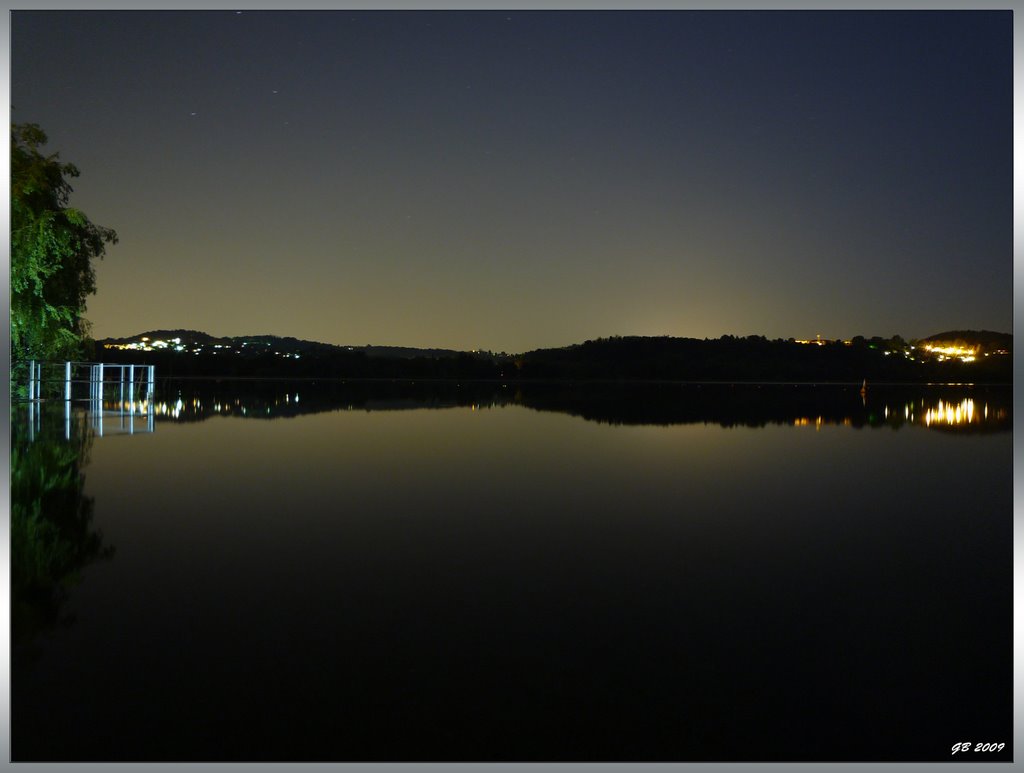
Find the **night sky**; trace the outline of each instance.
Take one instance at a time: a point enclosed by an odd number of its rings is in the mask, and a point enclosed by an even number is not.
[[[97,268],[98,288],[87,311],[95,337],[122,336],[158,328],[191,328],[219,335],[271,333],[347,345],[384,344],[518,352],[612,335],[840,337],[900,334],[912,339],[959,327],[1012,331],[1012,13],[774,12],[14,12],[11,18],[11,121],[40,123],[61,157],[82,169],[71,202],[121,237]]]

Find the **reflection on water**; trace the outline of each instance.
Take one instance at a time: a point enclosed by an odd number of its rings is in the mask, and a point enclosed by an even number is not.
[[[90,527],[92,500],[82,496],[85,459],[95,439],[110,435],[155,432],[154,422],[196,422],[218,417],[281,419],[325,412],[466,408],[476,411],[515,405],[546,412],[560,412],[607,424],[642,425],[716,424],[723,427],[787,425],[799,428],[847,427],[852,429],[913,426],[956,432],[1006,431],[1012,426],[1010,388],[929,387],[873,388],[864,397],[856,387],[772,385],[687,385],[531,384],[392,382],[328,382],[164,381],[153,401],[60,402],[23,405],[12,413],[11,499],[12,503],[12,580],[15,639],[57,619],[57,611],[82,567],[113,552]]]
[[[98,416],[53,402],[12,416],[12,579],[15,642],[32,641],[33,658],[18,644],[12,664],[12,753],[14,760],[703,760],[940,759],[956,738],[1012,739],[1012,510],[1010,390],[962,387],[869,388],[778,385],[644,385],[166,381],[153,399],[153,433],[119,433],[123,405],[106,402]],[[936,487],[934,470],[953,470],[972,487]]]
[[[192,422],[223,416],[257,419],[278,419],[331,411],[466,408],[477,410],[514,404],[538,410],[562,412],[603,423],[671,425],[692,423],[755,427],[777,424],[819,428],[827,426],[900,428],[909,425],[948,430],[986,431],[1007,430],[1011,427],[1011,399],[1009,387],[938,386],[916,387],[874,387],[864,396],[855,386],[529,383],[521,384],[401,382],[243,382],[164,381],[152,408],[157,421]],[[109,412],[125,411],[126,405],[111,400],[103,405]]]
[[[91,563],[113,556],[113,547],[105,545],[101,533],[93,527],[93,499],[84,495],[85,477],[83,471],[96,435],[86,413],[77,411],[64,427],[58,422],[40,421],[41,409],[29,417],[27,409],[14,411],[11,454],[11,557],[12,637],[15,657],[33,654],[32,642],[40,632],[71,621],[62,615],[69,591],[79,580],[82,570]],[[18,429],[27,425],[29,432]]]
[[[990,411],[988,402],[983,403],[981,411],[975,411],[975,401],[970,398],[966,398],[955,404],[940,401],[933,407],[929,407],[924,411],[923,420],[926,426],[939,425],[955,426],[986,423],[990,421]],[[1005,423],[1008,417],[1006,408],[998,407],[992,411],[991,420],[997,423]],[[910,406],[907,406],[906,412],[910,413]]]
[[[882,421],[874,420],[875,414],[870,414],[868,424],[875,426],[885,425],[895,429],[905,425],[917,425],[938,429],[981,430],[1007,430],[1011,428],[1009,406],[998,403],[990,404],[989,400],[977,402],[974,398],[966,397],[957,401],[937,399],[904,402],[897,400],[882,405]],[[813,426],[818,429],[825,425],[840,425],[849,427],[855,425],[854,417],[848,416],[839,420],[820,416],[813,417],[801,417],[793,420],[794,426],[804,427]]]

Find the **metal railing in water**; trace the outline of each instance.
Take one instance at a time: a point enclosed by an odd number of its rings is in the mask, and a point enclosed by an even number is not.
[[[127,390],[129,400],[142,399],[151,402],[155,384],[155,366],[96,362],[79,362],[67,361],[58,363],[29,360],[24,363],[27,367],[28,401],[59,398],[70,400],[77,399],[102,400],[108,387],[117,386],[122,400]],[[88,384],[88,398],[81,398],[82,390],[75,385]],[[135,397],[144,391],[145,398]],[[86,377],[82,376],[84,370]]]
[[[104,418],[117,417],[118,424],[110,428],[119,433],[152,432],[154,428],[154,416],[155,366],[147,365],[67,361],[58,363],[29,360],[27,364],[29,439],[33,441],[40,426],[42,410],[38,403],[64,400],[65,439],[71,439],[71,403],[88,403],[90,422],[97,434],[103,437],[105,427]],[[145,428],[136,427],[135,417],[146,418]],[[104,401],[113,402],[113,408],[108,411]]]

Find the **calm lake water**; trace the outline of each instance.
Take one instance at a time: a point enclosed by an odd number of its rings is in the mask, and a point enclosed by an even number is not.
[[[12,743],[14,760],[943,760],[957,741],[1006,743],[990,760],[1012,758],[1012,445],[1010,388],[872,388],[863,399],[855,387],[650,385],[641,387],[489,384],[334,384],[226,381],[161,383],[151,422],[108,400],[101,414],[55,402],[12,413]]]

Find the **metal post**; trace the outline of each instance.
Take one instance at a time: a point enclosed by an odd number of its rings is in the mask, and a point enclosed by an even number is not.
[[[129,366],[129,398],[131,411],[134,415],[134,396],[135,392],[134,375],[134,363]]]
[[[152,402],[154,393],[155,371],[155,366],[151,365],[148,368],[148,379],[147,400],[150,410],[152,410]]]
[[[64,401],[65,438],[66,440],[70,440],[71,434],[71,403],[70,398]]]
[[[30,401],[34,399],[34,386],[35,364],[35,360],[29,360],[28,385],[28,398]]]
[[[125,370],[125,366],[121,365],[119,368],[119,410],[123,416],[124,402],[124,390]]]
[[[71,362],[66,360],[65,367],[65,401],[68,402],[71,400]]]
[[[34,442],[35,436],[35,405],[33,401],[30,401],[28,408],[29,430],[29,440]]]
[[[98,364],[93,366],[94,395],[93,400],[92,410],[94,426],[99,436],[103,437],[103,425],[102,394],[103,364]]]

